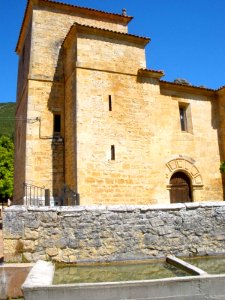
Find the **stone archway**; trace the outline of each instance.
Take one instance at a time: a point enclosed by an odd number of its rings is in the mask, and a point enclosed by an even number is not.
[[[192,202],[192,191],[191,182],[188,176],[184,173],[179,171],[180,172],[175,172],[170,179],[170,183],[171,187],[170,192],[170,203],[181,203]]]
[[[190,180],[190,184],[192,191],[192,196],[191,201],[195,201],[195,191],[203,188],[203,184],[202,177],[196,165],[194,160],[188,157],[179,155],[181,156],[174,158],[173,158],[169,160],[166,164],[166,168],[167,188],[170,195],[171,193],[171,186],[170,180],[174,173],[181,172],[187,175],[187,176]]]

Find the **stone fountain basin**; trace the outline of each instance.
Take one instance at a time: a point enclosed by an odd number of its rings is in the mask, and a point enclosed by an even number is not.
[[[38,261],[32,269],[27,278],[22,288],[26,300],[55,300],[59,299],[68,300],[75,300],[73,299],[85,300],[89,299],[94,300],[126,300],[130,299],[143,300],[168,300],[180,300],[221,299],[225,299],[225,274],[219,275],[211,275],[183,261],[172,256],[168,256],[166,260],[170,260],[172,264],[178,266],[180,263],[182,269],[192,271],[192,267],[194,276],[177,277],[148,280],[129,281],[111,282],[89,283],[61,284],[55,285],[53,282],[55,269],[53,263],[42,261]]]

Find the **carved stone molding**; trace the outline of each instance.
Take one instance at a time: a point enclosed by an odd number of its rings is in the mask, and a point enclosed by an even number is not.
[[[168,181],[168,186],[170,185],[169,182],[172,175],[176,172],[183,172],[187,174],[191,180],[192,187],[197,188],[201,188],[203,185],[202,177],[198,169],[194,163],[195,162],[193,159],[185,157],[180,157],[172,159],[166,163],[167,170],[166,171],[166,177]]]

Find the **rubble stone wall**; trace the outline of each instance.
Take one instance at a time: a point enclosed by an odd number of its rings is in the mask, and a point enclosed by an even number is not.
[[[207,203],[189,203],[185,204],[141,206],[87,206],[65,207],[33,207],[15,206],[5,209],[3,220],[4,252],[4,261],[36,261],[40,259],[62,262],[70,262],[128,260],[144,259],[164,257],[169,253],[179,256],[208,255],[225,253],[225,202],[209,202]]]

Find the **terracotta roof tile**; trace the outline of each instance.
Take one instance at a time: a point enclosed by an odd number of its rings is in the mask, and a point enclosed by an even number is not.
[[[122,18],[126,18],[127,19],[127,23],[134,18],[131,16],[124,16],[121,14],[113,13],[100,10],[98,10],[91,8],[81,6],[77,6],[72,4],[69,4],[62,2],[50,0],[39,0],[42,2],[46,2],[50,3],[57,4],[64,6],[80,9],[83,9],[94,12],[97,12],[108,15],[117,16]]]
[[[215,92],[216,90],[208,88],[198,86],[190,85],[183,84],[167,81],[161,80],[159,81],[166,84],[175,85],[173,86],[178,86],[194,88],[201,90],[205,90]]]
[[[160,79],[160,78],[166,74],[163,73],[165,72],[161,70],[157,70],[147,69],[142,68],[138,70],[138,74],[143,75],[144,75]]]
[[[34,2],[40,4],[45,2],[46,3],[60,6],[62,7],[75,9],[92,12],[99,14],[101,14],[107,18],[111,16],[111,17],[115,17],[125,21],[124,23],[127,24],[134,18],[131,16],[124,16],[121,14],[112,13],[94,9],[80,6],[76,6],[71,4],[68,4],[56,1],[48,0],[36,0]],[[25,24],[27,14],[31,4],[33,3],[33,0],[27,0],[27,3],[24,15],[23,21],[21,26],[18,40],[15,51],[18,52],[19,48],[19,44],[21,37],[23,28]]]
[[[131,40],[134,40],[140,44],[146,45],[150,40],[150,38],[139,36],[131,34],[121,32],[110,30],[103,28],[96,27],[87,25],[80,24],[75,22],[74,25],[72,25],[68,33],[63,42],[63,44],[64,44],[67,38],[75,26],[75,28],[78,28],[82,29],[92,30],[93,33],[99,32],[111,35],[112,34],[114,34],[119,37],[125,37]]]
[[[147,69],[142,68],[138,70],[149,72],[154,72],[164,74],[164,71],[163,70],[159,70]]]
[[[225,88],[225,84],[224,86],[221,86],[221,87],[216,90],[219,91]]]

